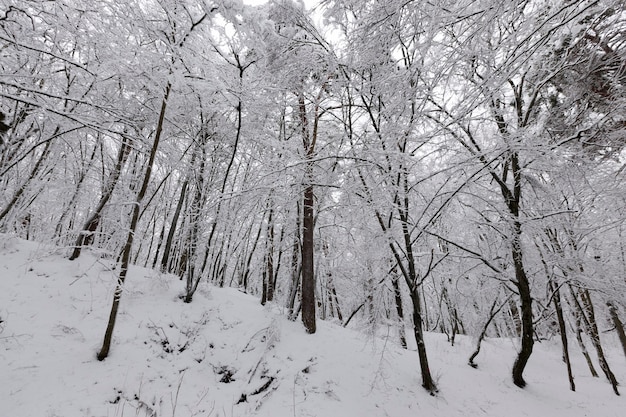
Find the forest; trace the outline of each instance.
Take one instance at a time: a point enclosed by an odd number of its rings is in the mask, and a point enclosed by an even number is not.
[[[525,369],[538,342],[558,339],[563,358],[562,372],[573,392],[576,388],[569,355],[583,354],[590,373],[606,381],[608,389],[620,395],[619,382],[606,351],[606,338],[615,339],[626,357],[626,65],[626,6],[622,0],[386,0],[272,0],[253,5],[241,0],[0,0],[0,233],[59,246],[73,263],[88,254],[112,262],[116,285],[96,358],[106,361],[114,338],[117,314],[135,265],[175,275],[185,284],[180,302],[194,304],[202,286],[233,287],[256,297],[260,304],[279,306],[313,338],[321,321],[348,327],[358,322],[362,330],[375,335],[382,328],[392,328],[394,344],[414,347],[422,388],[436,396],[438,379],[432,375],[426,333],[441,333],[452,346],[459,336],[472,336],[477,348],[468,361],[471,367],[485,337],[517,340],[517,353],[507,372],[514,386],[527,386]]]

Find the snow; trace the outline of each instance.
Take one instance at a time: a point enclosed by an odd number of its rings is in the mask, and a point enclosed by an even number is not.
[[[510,370],[516,350],[516,341],[487,339],[477,360],[478,370],[466,365],[475,343],[470,337],[458,337],[454,347],[441,334],[428,334],[427,347],[431,368],[440,389],[435,397],[422,390],[416,351],[402,349],[384,328],[378,338],[326,322],[319,322],[316,335],[307,335],[299,322],[288,321],[280,305],[261,306],[258,299],[231,288],[201,287],[189,305],[179,300],[184,284],[175,277],[132,266],[129,273],[109,357],[100,363],[96,358],[106,326],[116,279],[111,260],[97,258],[87,251],[76,261],[67,261],[61,249],[0,234],[0,359],[0,416],[15,417],[230,416],[322,416],[326,417],[413,416],[447,417],[466,416],[585,416],[625,416],[626,399],[614,395],[605,378],[592,378],[573,340],[572,349],[577,392],[570,392],[558,340],[538,342],[525,374],[529,387],[520,390],[510,382]],[[617,345],[608,343],[609,360],[619,380],[626,381],[626,362]]]

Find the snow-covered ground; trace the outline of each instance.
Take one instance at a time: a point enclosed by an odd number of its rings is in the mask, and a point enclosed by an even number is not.
[[[417,353],[400,349],[394,340],[369,336],[320,321],[316,335],[307,335],[299,322],[289,322],[278,306],[261,306],[257,299],[233,289],[201,287],[190,305],[178,300],[184,284],[173,277],[140,268],[131,268],[109,357],[101,363],[94,358],[102,342],[116,278],[111,261],[94,258],[87,252],[76,261],[65,260],[61,250],[0,234],[0,417],[179,416],[363,417],[390,416],[468,417],[475,416],[622,417],[626,415],[626,398],[615,396],[605,378],[591,378],[580,354],[573,353],[577,392],[570,391],[557,340],[537,344],[525,374],[529,386],[522,390],[512,385],[509,374],[515,351],[515,342],[487,339],[477,360],[478,370],[466,365],[474,343],[470,337],[460,337],[452,347],[441,334],[428,334],[427,343],[431,368],[441,391],[434,397],[422,390]],[[626,381],[626,361],[618,348],[609,340],[609,359],[620,382]]]

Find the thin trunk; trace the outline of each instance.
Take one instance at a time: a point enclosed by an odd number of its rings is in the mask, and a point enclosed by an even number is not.
[[[396,311],[398,319],[399,338],[402,348],[407,349],[407,344],[405,330],[404,314],[403,309],[401,293],[400,289],[398,276],[395,274],[393,274],[391,279],[394,296]]]
[[[197,244],[199,232],[201,213],[205,200],[205,196],[204,189],[205,185],[206,153],[205,145],[208,138],[205,134],[199,142],[200,149],[196,151],[200,153],[200,160],[195,181],[195,194],[190,208],[189,233],[187,240],[187,269],[186,292],[184,301],[188,303],[192,301],[193,296],[198,287],[202,275],[201,271],[196,276],[196,262]],[[195,167],[195,153],[192,159],[192,167]]]
[[[553,295],[553,303],[556,311],[563,351],[563,359],[567,368],[568,378],[570,385],[570,390],[575,392],[575,384],[571,364],[569,352],[565,321],[561,304],[561,298],[559,289],[556,283],[549,279],[548,284]]]
[[[283,247],[285,228],[281,226],[281,231],[279,239],[278,250],[278,254],[275,268],[274,269],[274,276],[272,277],[273,281],[273,287],[276,294],[278,286],[278,280],[281,264],[283,252]]]
[[[34,179],[36,178],[40,171],[44,162],[47,158],[50,152],[52,141],[48,141],[42,153],[35,164],[29,176],[19,188],[15,192],[12,198],[4,209],[0,213],[0,225],[10,211],[16,206],[25,191]]]
[[[552,298],[556,313],[559,327],[559,331],[562,344],[563,354],[563,360],[566,364],[569,382],[571,391],[575,391],[575,383],[572,370],[569,352],[566,325],[563,312],[559,285],[553,280],[553,274],[547,264],[540,246],[536,244],[537,248],[539,251],[541,260],[548,283],[549,290],[552,294]],[[549,232],[546,233],[550,236]]]
[[[595,314],[589,291],[586,289],[579,289],[580,304],[572,289],[572,294],[574,301],[574,305],[580,310],[582,321],[596,351],[600,367],[611,384],[616,395],[620,395],[617,387],[618,383],[612,371],[611,370],[603,350],[595,318]]]
[[[335,285],[333,280],[332,275],[329,275],[328,280],[328,284],[330,288],[330,294],[329,296],[332,301],[332,303],[334,306],[338,320],[341,321],[343,320],[343,316],[341,310],[339,302]]]
[[[72,253],[68,260],[75,260],[80,256],[83,246],[90,245],[93,240],[93,236],[100,223],[103,211],[110,199],[121,174],[122,169],[129,155],[131,148],[130,143],[130,139],[124,135],[118,154],[115,166],[110,174],[98,204],[93,212],[85,223],[78,235]]]
[[[139,219],[140,209],[150,181],[152,171],[152,167],[158,148],[163,128],[168,97],[171,89],[171,84],[168,83],[163,97],[154,139],[145,172],[141,188],[138,193],[133,209],[130,226],[126,242],[122,252],[120,272],[114,295],[110,314],[101,350],[97,355],[97,360],[102,361],[107,357],[109,352],[114,328],[125,281],[128,271],[134,235]]]
[[[575,332],[577,341],[583,355],[585,359],[589,369],[592,377],[599,377],[599,375],[594,367],[593,362],[584,342],[582,336],[583,330],[581,324],[582,320],[579,313],[576,309],[575,316],[576,316],[575,323]]]
[[[511,297],[511,295],[509,295],[506,300],[502,303],[496,308],[498,298],[494,299],[494,301],[491,306],[488,317],[484,324],[480,333],[477,339],[476,346],[474,351],[468,360],[468,365],[476,369],[479,366],[473,361],[480,352],[482,342],[486,336],[488,328],[491,323],[496,316],[503,307],[507,304]]]
[[[83,168],[80,173],[75,185],[73,194],[68,203],[64,211],[58,220],[55,229],[55,237],[59,239],[62,235],[63,228],[63,224],[69,214],[75,212],[78,196],[80,195],[81,187],[85,179],[88,172],[93,164],[98,147],[97,145],[94,147],[86,167]]]
[[[243,278],[244,292],[247,292],[251,270],[250,266],[251,266],[253,256],[256,250],[263,228],[263,219],[261,219],[261,224],[258,230],[252,247],[245,261]],[[252,230],[252,224],[249,229]]]
[[[415,268],[415,260],[413,256],[413,244],[408,226],[408,211],[409,207],[408,192],[408,182],[405,171],[404,176],[404,197],[401,207],[399,202],[398,210],[402,226],[402,232],[404,240],[404,258],[391,240],[387,243],[389,247],[409,289],[412,306],[412,311],[414,336],[416,341],[422,377],[422,386],[431,393],[437,392],[437,388],[430,372],[425,345],[422,323],[421,302],[419,291],[417,272]],[[367,200],[371,205],[373,201],[369,188],[361,171],[359,171],[359,178],[364,188]],[[388,228],[380,212],[374,208],[375,217],[383,233],[387,233]],[[407,261],[408,267],[404,265],[403,259]]]
[[[294,318],[294,308],[296,296],[300,284],[301,266],[299,257],[300,249],[300,235],[301,231],[300,212],[300,204],[296,203],[296,229],[294,237],[294,241],[292,246],[291,269],[291,282],[287,307],[288,309],[288,317]]]
[[[404,197],[402,202],[402,206],[399,210],[399,214],[402,226],[402,232],[404,240],[404,248],[408,267],[407,274],[404,274],[406,282],[410,292],[410,296],[413,306],[413,326],[419,359],[422,377],[422,386],[428,391],[432,393],[436,392],[437,388],[431,375],[426,350],[424,336],[422,312],[420,288],[419,278],[417,273],[413,251],[413,244],[408,225],[409,202],[408,191],[408,173],[403,171],[403,185]]]
[[[610,316],[612,320],[620,341],[625,356],[626,358],[626,335],[623,324],[618,314],[617,310],[615,306],[612,302],[607,302],[607,306],[609,311]]]
[[[187,177],[182,186],[177,205],[171,222],[163,252],[161,263],[161,270],[164,271],[171,272],[172,269],[171,260],[170,261],[172,248],[174,238],[180,216],[185,199],[189,181]]]
[[[169,211],[171,207],[171,203],[168,202],[167,208],[165,210],[163,221],[159,235],[158,241],[155,253],[152,264],[152,269],[155,269],[159,259],[160,251],[163,241],[165,237],[165,232],[167,221],[167,214]]]
[[[361,303],[350,315],[343,325],[343,327],[347,327],[350,322],[355,315],[365,306],[365,303]]]

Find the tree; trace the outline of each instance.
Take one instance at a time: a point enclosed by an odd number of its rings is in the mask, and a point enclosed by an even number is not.
[[[170,77],[166,84],[161,102],[160,108],[146,167],[141,180],[141,185],[136,195],[136,200],[133,204],[128,235],[121,256],[119,273],[108,323],[106,329],[102,347],[97,356],[98,360],[102,361],[108,356],[117,314],[125,280],[127,276],[132,252],[134,237],[139,220],[142,204],[147,192],[152,174],[153,166],[163,132],[166,112],[173,84]],[[181,34],[173,33],[166,44],[170,47],[172,52],[178,52],[185,46],[185,42],[192,31],[204,22],[209,17],[208,12],[201,10],[195,18],[185,7],[186,16],[188,20],[188,32]],[[176,59],[172,59],[170,73],[175,69]],[[168,10],[164,9],[166,22],[171,23],[168,14]],[[177,59],[182,59],[180,54]]]

